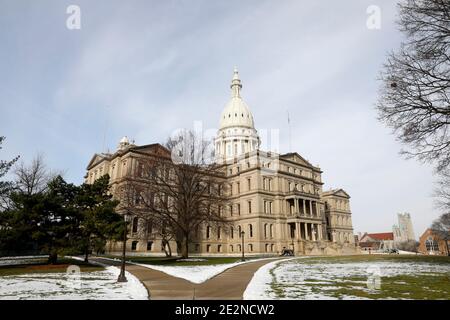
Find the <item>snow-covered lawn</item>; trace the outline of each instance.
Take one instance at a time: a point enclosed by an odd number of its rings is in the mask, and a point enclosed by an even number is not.
[[[36,256],[6,257],[0,257],[0,266],[14,265],[29,264],[33,264],[37,263],[46,262],[49,256],[45,255],[39,255],[41,256]]]
[[[23,299],[75,300],[85,300],[89,299],[96,300],[135,299],[148,299],[148,294],[146,289],[137,278],[127,272],[126,276],[129,282],[124,283],[117,283],[117,278],[119,273],[119,269],[115,267],[107,267],[103,271],[98,271],[75,273],[35,273],[5,276],[0,276],[0,300]]]
[[[422,299],[429,297],[445,299],[450,299],[450,263],[436,263],[432,261],[416,260],[402,260],[379,258],[375,258],[371,261],[364,260],[358,261],[358,258],[344,259],[333,259],[325,258],[296,258],[267,264],[258,270],[244,293],[244,299],[359,299],[388,298],[402,299],[411,297]],[[433,292],[428,296],[427,293]]]

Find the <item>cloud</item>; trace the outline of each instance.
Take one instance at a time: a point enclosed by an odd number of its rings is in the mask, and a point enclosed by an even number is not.
[[[410,211],[418,233],[425,228],[439,212],[433,211],[430,195],[433,179],[430,168],[401,158],[398,154],[400,147],[393,137],[376,119],[374,107],[378,85],[375,79],[387,52],[398,44],[400,37],[394,24],[395,2],[377,1],[382,10],[382,30],[375,31],[366,29],[366,7],[374,2],[357,0],[343,2],[331,1],[199,1],[136,1],[131,4],[118,1],[78,1],[82,11],[82,30],[69,32],[65,27],[65,8],[70,1],[46,1],[27,6],[10,1],[5,15],[0,18],[0,38],[4,39],[0,56],[0,68],[9,76],[0,78],[0,134],[8,136],[7,144],[0,157],[7,158],[19,153],[28,161],[39,150],[45,152],[50,166],[67,170],[68,179],[78,183],[82,181],[86,165],[93,153],[115,149],[121,136],[129,135],[139,144],[162,142],[177,128],[194,126],[194,121],[202,121],[205,129],[218,127],[220,112],[229,99],[232,68],[237,64],[243,83],[243,96],[253,112],[258,129],[280,129],[281,151],[288,151],[287,109],[290,113],[292,129],[292,148],[324,170],[325,187],[343,187],[351,194],[355,231],[389,231],[398,211]]]

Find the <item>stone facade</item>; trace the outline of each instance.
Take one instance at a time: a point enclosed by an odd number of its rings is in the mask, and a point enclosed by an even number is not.
[[[284,248],[293,249],[296,254],[347,254],[356,252],[353,233],[349,196],[344,190],[338,189],[322,192],[322,171],[318,166],[314,166],[297,153],[278,154],[259,150],[260,142],[249,107],[242,100],[240,93],[242,86],[236,69],[231,83],[232,97],[221,115],[219,130],[214,140],[216,161],[223,164],[224,178],[229,185],[229,206],[223,210],[232,225],[224,230],[216,230],[206,225],[200,230],[197,238],[192,241],[190,251],[194,254],[239,255],[244,248],[245,254],[272,255],[279,254]],[[93,157],[87,168],[86,182],[91,183],[97,178],[106,173],[110,174],[113,194],[122,180],[128,177],[135,177],[139,175],[139,158],[159,156],[169,152],[159,144],[136,146],[123,138],[115,154],[98,154]],[[137,252],[162,253],[161,240],[154,236],[151,230],[146,230],[137,219],[133,219],[128,249]],[[111,251],[120,251],[121,244],[110,243],[107,249]],[[244,230],[244,240],[240,237]],[[172,250],[177,246],[171,244]]]

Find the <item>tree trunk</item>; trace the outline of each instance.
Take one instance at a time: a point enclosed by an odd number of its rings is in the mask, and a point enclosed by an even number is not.
[[[188,250],[189,242],[188,235],[184,235],[181,246],[181,255],[183,259],[187,259],[189,255]]]
[[[57,252],[55,251],[51,251],[49,255],[48,262],[50,264],[56,264],[57,262]]]
[[[448,240],[449,239],[445,238],[446,247],[447,251],[447,256],[450,256],[449,248],[448,244]]]
[[[167,241],[168,251],[169,249],[168,256],[168,257],[172,257],[172,252],[169,241],[165,240]]]
[[[167,240],[164,237],[162,240],[162,245],[164,252],[167,258],[168,256],[169,258],[169,253],[166,248],[166,247],[168,244]]]

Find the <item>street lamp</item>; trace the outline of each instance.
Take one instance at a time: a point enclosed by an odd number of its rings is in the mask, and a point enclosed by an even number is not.
[[[127,282],[127,279],[125,275],[125,267],[126,251],[127,231],[127,214],[124,214],[124,221],[125,227],[124,225],[123,239],[122,258],[121,268],[120,273],[118,277],[118,282]]]
[[[242,256],[241,261],[245,261],[244,250],[244,238],[245,232],[243,231],[241,231],[240,236],[241,234],[242,244]]]

